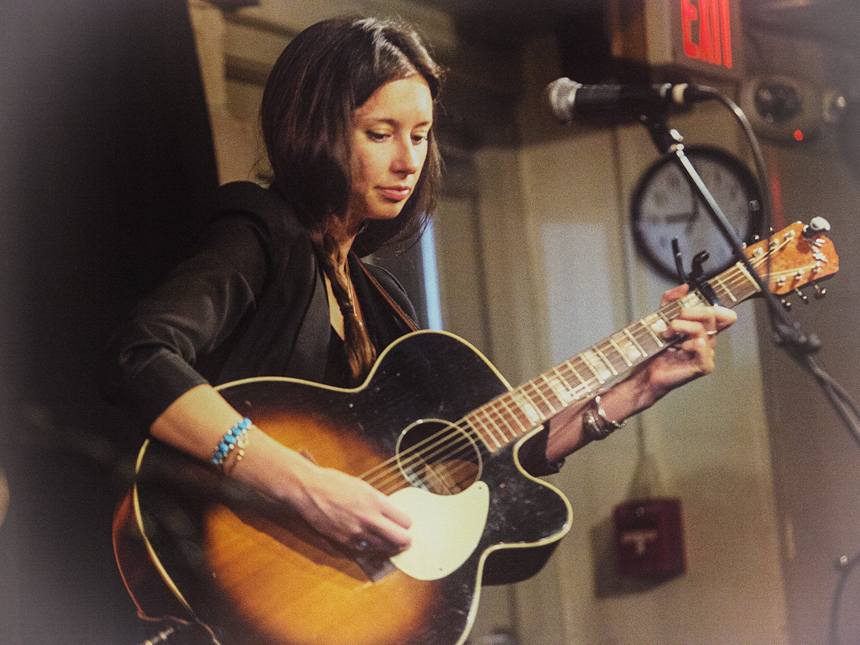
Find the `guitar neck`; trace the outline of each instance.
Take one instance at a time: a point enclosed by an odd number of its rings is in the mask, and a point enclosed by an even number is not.
[[[490,451],[497,450],[541,425],[572,404],[586,400],[627,376],[633,369],[674,343],[663,336],[670,322],[676,318],[684,307],[711,304],[712,299],[730,308],[759,292],[759,286],[739,261],[734,266],[707,282],[705,288],[692,291],[683,297],[662,306],[656,311],[593,345],[588,349],[522,385],[496,398],[467,415],[464,420],[483,441]],[[712,294],[714,298],[706,298],[704,293]]]
[[[581,353],[515,389],[496,398],[467,415],[463,420],[491,451],[495,451],[538,427],[572,404],[589,399],[625,377],[636,367],[676,342],[663,336],[665,332],[684,307],[718,303],[727,307],[733,307],[758,293],[761,288],[742,262],[737,263],[681,298],[661,306],[658,310],[603,340]],[[818,231],[811,231],[800,222],[795,222],[778,233],[747,248],[745,252],[750,264],[757,272],[767,274],[769,291],[782,295],[798,289],[805,284],[823,279],[838,271],[839,262],[831,241]]]

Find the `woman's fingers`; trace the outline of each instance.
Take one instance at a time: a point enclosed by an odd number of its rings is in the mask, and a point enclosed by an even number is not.
[[[321,533],[334,540],[342,546],[353,551],[373,551],[394,554],[408,548],[411,543],[411,518],[385,495],[362,480],[332,469],[320,469],[308,490],[310,503],[304,507],[305,518]]]

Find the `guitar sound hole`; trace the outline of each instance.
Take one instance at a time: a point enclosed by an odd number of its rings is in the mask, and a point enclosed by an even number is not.
[[[455,494],[464,490],[480,478],[481,460],[480,451],[473,437],[462,430],[445,421],[425,420],[416,423],[405,430],[399,439],[397,452],[398,466],[410,485],[423,488],[433,493],[446,495]]]

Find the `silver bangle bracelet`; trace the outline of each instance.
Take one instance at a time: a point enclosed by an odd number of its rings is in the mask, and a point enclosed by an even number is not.
[[[624,421],[619,422],[609,420],[602,406],[599,394],[593,399],[594,409],[589,409],[583,414],[582,421],[583,432],[592,440],[602,440],[624,425]]]
[[[582,421],[582,426],[584,434],[591,440],[601,440],[607,437],[609,433],[604,432],[602,428],[598,423],[597,417],[591,409],[589,409],[583,414]]]
[[[625,421],[615,421],[609,420],[607,415],[602,406],[601,398],[598,394],[594,400],[596,412],[605,426],[611,428],[610,432],[614,431],[621,428],[624,425]]]

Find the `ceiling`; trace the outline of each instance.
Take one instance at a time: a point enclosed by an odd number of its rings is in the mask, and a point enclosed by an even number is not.
[[[609,4],[610,0],[418,0],[422,3],[434,6],[455,16],[459,27],[482,40],[501,42],[519,40],[530,33],[552,29],[565,19],[584,13],[599,12]],[[784,31],[819,39],[826,39],[854,49],[860,46],[860,0],[739,0],[745,26]],[[615,0],[619,2],[627,2],[635,0]]]
[[[607,0],[419,0],[421,3],[434,6],[454,16],[460,28],[483,40],[496,41],[516,41],[530,33],[552,29],[561,21],[569,17],[586,12],[599,11],[607,4]]]
[[[860,45],[860,3],[856,0],[742,0],[744,27],[775,31],[825,42],[830,45],[842,47],[856,51]]]

